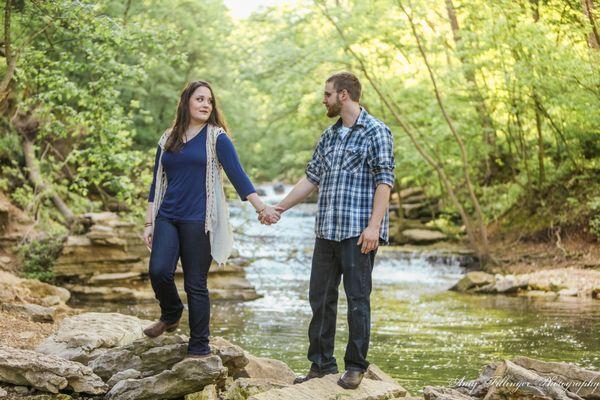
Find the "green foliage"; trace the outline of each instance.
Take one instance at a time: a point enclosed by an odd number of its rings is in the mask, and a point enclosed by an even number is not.
[[[285,179],[293,182],[301,176],[322,130],[335,121],[326,117],[321,101],[324,81],[333,71],[350,70],[358,74],[363,84],[363,106],[391,127],[395,140],[398,182],[425,187],[430,194],[443,197],[448,221],[455,221],[456,212],[436,174],[419,154],[386,103],[416,132],[417,140],[448,173],[462,202],[469,203],[461,156],[436,99],[432,81],[419,48],[419,42],[428,58],[445,110],[465,144],[469,170],[487,222],[518,215],[529,215],[545,209],[543,224],[563,223],[569,219],[546,195],[568,198],[556,188],[570,180],[592,182],[600,166],[600,53],[586,42],[591,28],[579,2],[543,1],[536,10],[529,0],[469,1],[460,0],[425,2],[390,0],[298,3],[273,6],[242,20],[232,20],[221,0],[188,0],[128,2],[109,0],[59,0],[48,2],[34,0],[12,10],[11,33],[18,58],[9,98],[0,120],[0,188],[10,193],[15,204],[39,211],[43,219],[60,219],[49,201],[40,201],[26,176],[19,135],[10,120],[15,110],[30,111],[40,124],[34,141],[43,179],[76,213],[106,209],[126,210],[130,218],[142,218],[146,204],[157,139],[173,120],[181,87],[191,79],[210,80],[226,116],[242,163],[253,180]],[[590,195],[576,190],[566,202],[569,210],[585,208]],[[459,31],[454,33],[448,18],[448,4],[455,6]],[[408,18],[415,23],[418,44]],[[0,63],[0,72],[6,73],[6,63]],[[381,88],[381,97],[371,83]]]
[[[52,268],[55,261],[62,251],[64,238],[57,235],[51,235],[44,239],[32,240],[24,243],[17,247],[17,251],[23,260],[23,265],[22,270],[23,274],[26,278],[35,279],[45,282],[52,283],[55,278]]]
[[[589,227],[592,234],[594,234],[600,241],[600,197],[594,197],[588,204],[590,212],[589,223]]]

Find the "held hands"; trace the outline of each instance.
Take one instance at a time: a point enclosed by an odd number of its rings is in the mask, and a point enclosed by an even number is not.
[[[372,251],[377,249],[379,242],[379,228],[368,225],[363,231],[359,238],[357,244],[361,245],[362,243],[361,252],[362,253],[366,254]]]
[[[267,205],[263,211],[258,214],[258,220],[262,223],[260,224],[269,225],[274,224],[278,222],[280,218],[283,211],[280,207],[275,207]]]

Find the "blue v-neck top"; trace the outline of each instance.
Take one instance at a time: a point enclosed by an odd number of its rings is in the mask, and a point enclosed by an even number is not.
[[[204,221],[206,213],[206,145],[207,125],[197,135],[183,145],[182,149],[177,153],[166,151],[162,157],[162,164],[168,180],[167,189],[160,207],[158,214],[170,218],[189,221]],[[235,188],[243,202],[255,189],[241,165],[233,144],[226,134],[220,134],[217,139],[216,148],[217,157],[229,179]],[[161,147],[157,145],[152,183],[147,201],[153,202],[156,182],[156,177],[161,151]]]

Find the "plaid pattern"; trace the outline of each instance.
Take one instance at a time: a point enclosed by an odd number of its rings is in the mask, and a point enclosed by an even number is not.
[[[377,185],[382,184],[393,186],[395,165],[392,133],[386,125],[369,114],[361,106],[361,112],[350,132],[342,139],[337,131],[342,123],[341,119],[324,131],[305,170],[307,179],[319,187],[318,209],[315,230],[317,237],[330,240],[340,241],[347,238],[359,236],[368,224],[372,211],[375,190]],[[380,239],[388,243],[389,213],[387,209],[381,225]]]

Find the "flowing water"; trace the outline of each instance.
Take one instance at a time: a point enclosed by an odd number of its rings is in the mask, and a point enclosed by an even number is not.
[[[368,359],[398,380],[410,393],[419,394],[425,385],[450,385],[453,380],[475,378],[480,368],[487,363],[522,355],[549,361],[565,361],[574,362],[585,368],[600,370],[600,301],[575,299],[556,300],[495,295],[466,295],[447,291],[465,272],[457,261],[448,265],[431,263],[418,256],[408,257],[402,252],[383,248],[377,255],[373,276],[371,345]],[[307,329],[311,313],[308,301],[308,283],[312,250],[314,242],[314,205],[301,205],[285,213],[280,222],[272,226],[264,226],[256,221],[256,215],[249,204],[231,206],[232,222],[236,231],[236,246],[242,256],[254,260],[246,270],[248,279],[264,297],[250,302],[212,302],[211,334],[222,336],[258,356],[281,359],[298,373],[306,372],[309,366],[306,356],[307,346]],[[340,293],[335,354],[341,369],[347,334],[345,297],[340,286]],[[134,306],[122,305],[107,305],[104,310],[120,311],[146,318],[157,318],[158,304]],[[267,200],[275,201],[280,197],[267,188]]]

